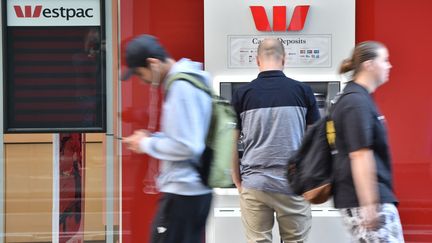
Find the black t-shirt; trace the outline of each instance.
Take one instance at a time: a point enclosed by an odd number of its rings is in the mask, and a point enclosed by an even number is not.
[[[353,82],[349,82],[344,90],[344,94],[336,104],[332,116],[335,124],[336,134],[336,147],[338,151],[333,165],[335,178],[333,191],[334,195],[335,208],[347,208],[358,207],[359,204],[354,186],[351,170],[351,163],[349,157],[349,153],[365,148],[373,150],[376,163],[377,177],[379,191],[380,203],[398,203],[393,192],[391,160],[388,147],[387,138],[387,134],[384,122],[384,117],[379,112],[371,96],[365,88]]]

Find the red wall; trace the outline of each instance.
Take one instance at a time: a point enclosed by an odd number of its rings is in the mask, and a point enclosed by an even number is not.
[[[407,242],[432,242],[432,111],[432,82],[428,57],[432,50],[432,20],[430,13],[432,2],[427,0],[414,0],[408,1],[396,0],[358,0],[356,14],[356,40],[361,41],[369,39],[380,40],[388,46],[393,67],[390,74],[390,82],[376,91],[375,98],[388,123],[391,148],[393,159],[396,194],[400,200],[399,208],[403,225],[405,236]]]
[[[145,33],[157,36],[174,59],[185,57],[202,62],[204,58],[204,43],[203,0],[195,0],[173,1],[167,0],[121,0],[120,12],[121,45],[124,47],[125,42],[134,36]],[[131,153],[123,148],[122,169],[122,235],[124,243],[147,242],[149,235],[149,228],[157,205],[158,195],[143,194],[143,180],[147,171],[148,157]],[[133,130],[147,128],[149,100],[149,88],[138,84],[137,80],[122,82],[122,131],[123,137],[131,134]]]
[[[432,242],[432,168],[432,101],[431,97],[432,83],[430,79],[428,56],[432,53],[432,20],[430,16],[431,0],[357,0],[356,7],[356,42],[371,39],[381,41],[388,46],[393,67],[390,77],[390,82],[382,87],[376,92],[375,97],[382,112],[387,118],[390,137],[391,150],[394,164],[395,189],[400,201],[400,212],[407,242]],[[121,0],[121,36],[123,45],[129,37],[144,33],[150,33],[158,36],[174,58],[187,57],[199,61],[204,59],[204,39],[203,0],[172,1],[166,0],[153,1],[147,0]],[[156,206],[157,196],[144,194],[142,190],[147,158],[130,154],[123,149],[123,242],[144,242],[148,235],[148,229]],[[135,129],[145,127],[147,121],[148,89],[131,82],[122,83],[122,118],[123,122],[122,131],[124,136],[129,134]]]

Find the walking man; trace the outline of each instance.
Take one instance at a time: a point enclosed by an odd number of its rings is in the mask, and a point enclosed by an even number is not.
[[[163,110],[161,116],[161,131],[153,134],[142,130],[137,131],[123,140],[129,149],[138,153],[145,153],[162,161],[160,174],[157,181],[159,189],[162,193],[158,210],[154,219],[150,243],[201,243],[207,216],[209,212],[212,195],[212,190],[204,185],[196,168],[200,158],[205,148],[205,141],[209,127],[212,109],[210,96],[190,83],[184,80],[176,80],[171,84],[164,100]],[[145,84],[152,84],[164,88],[169,78],[178,73],[186,73],[193,76],[202,81],[205,85],[209,86],[209,75],[202,70],[202,64],[185,59],[176,61],[170,57],[154,36],[142,35],[129,42],[126,48],[126,61],[129,69],[123,79],[128,79],[133,73]]]

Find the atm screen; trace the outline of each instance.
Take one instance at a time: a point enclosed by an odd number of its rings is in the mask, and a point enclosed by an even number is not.
[[[220,85],[220,96],[227,100],[231,101],[232,97],[233,94],[235,90],[249,83],[250,82],[221,82]]]
[[[310,86],[314,92],[315,96],[319,101],[320,108],[324,108],[324,102],[332,99],[340,90],[340,81],[317,81],[309,82],[303,82]],[[226,99],[231,101],[234,91],[240,87],[245,85],[250,82],[220,82],[220,96]],[[320,101],[325,101],[323,102]]]
[[[321,116],[324,116],[327,105],[336,95],[340,90],[340,81],[309,81],[303,83],[309,85],[314,93],[317,103]],[[235,90],[249,83],[250,82],[220,82],[220,96],[230,101]]]

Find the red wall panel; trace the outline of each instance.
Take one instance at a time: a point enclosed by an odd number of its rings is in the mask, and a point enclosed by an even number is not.
[[[393,66],[390,75],[389,83],[381,87],[375,94],[375,98],[388,123],[391,151],[393,158],[395,189],[400,202],[399,208],[405,236],[407,242],[432,242],[432,169],[432,103],[431,94],[432,86],[428,56],[432,51],[432,39],[430,11],[432,2],[427,0],[398,1],[390,0],[358,0],[356,5],[356,41],[371,39],[381,41],[388,46],[390,53],[390,61]]]
[[[174,59],[185,57],[202,62],[204,58],[204,21],[203,0],[172,1],[168,0],[121,0],[120,12],[121,45],[123,50],[125,43],[134,36],[146,33],[157,36]],[[122,232],[123,242],[147,242],[151,221],[156,210],[158,195],[146,194],[142,191],[145,184],[142,180],[147,176],[149,157],[133,154],[123,148],[122,169]],[[134,79],[127,82],[122,82],[122,136],[128,136],[133,130],[146,128],[149,117],[148,112],[150,91],[148,86],[141,85]],[[122,53],[122,61],[125,58]]]

